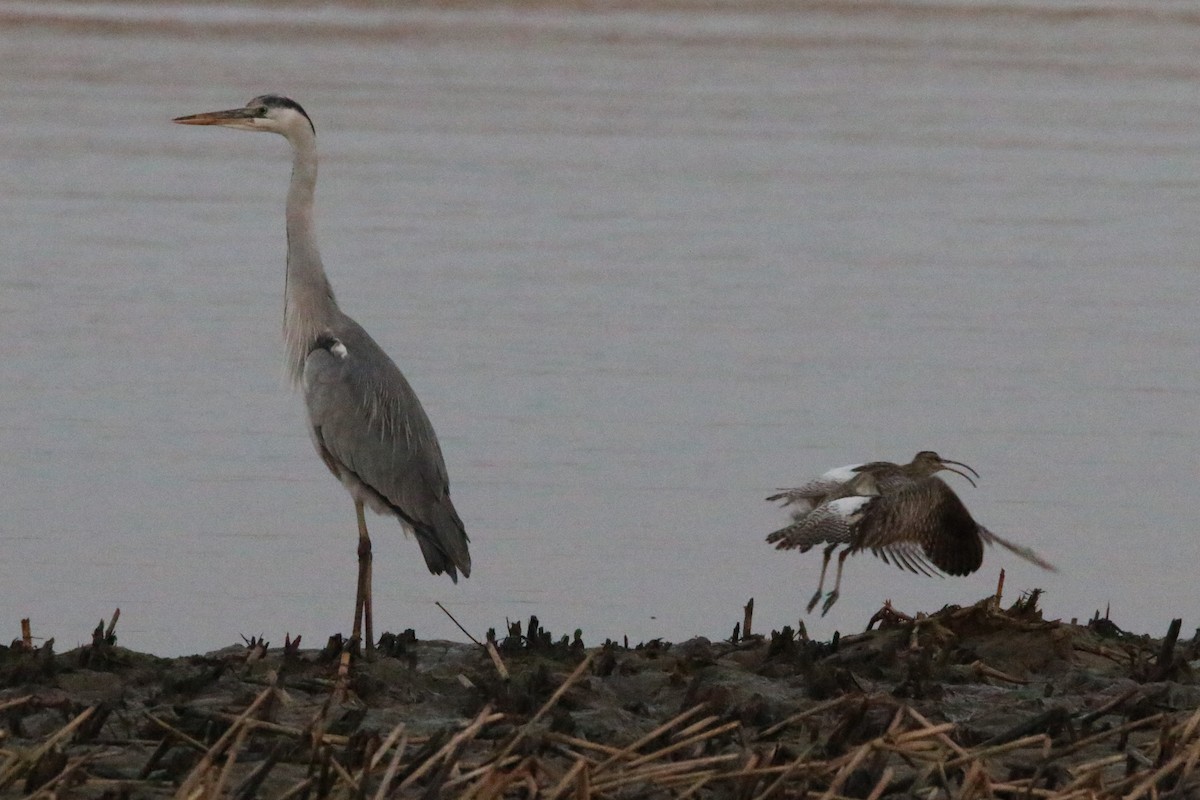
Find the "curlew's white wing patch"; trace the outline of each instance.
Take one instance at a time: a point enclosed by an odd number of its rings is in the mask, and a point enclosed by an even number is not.
[[[864,464],[854,464],[831,469],[820,476],[819,480],[823,482],[829,482],[844,483],[850,481],[859,474],[858,471]]]
[[[765,498],[769,501],[780,501],[782,506],[796,505],[800,508],[794,511],[797,518],[801,517],[810,509],[816,508],[828,496],[840,492],[844,485],[860,475],[856,470],[864,465],[859,464],[840,467],[830,470],[818,477],[796,488],[778,488],[778,493]]]
[[[850,523],[858,521],[861,517],[861,513],[865,505],[871,501],[873,497],[861,496],[851,496],[830,501],[823,506]]]

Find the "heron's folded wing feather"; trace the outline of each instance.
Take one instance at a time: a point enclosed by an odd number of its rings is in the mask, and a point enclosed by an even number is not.
[[[448,481],[443,456],[430,422],[414,391],[394,363],[361,327],[350,321],[330,333],[343,348],[314,349],[306,359],[303,382],[309,417],[327,461],[332,459],[376,493],[420,535],[428,563],[430,558],[429,545],[444,552],[450,565],[430,563],[430,569],[452,571],[455,565],[469,575],[468,538],[449,498]]]

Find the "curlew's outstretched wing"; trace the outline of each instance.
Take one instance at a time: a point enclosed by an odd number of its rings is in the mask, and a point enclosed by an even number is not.
[[[903,566],[913,569],[906,562],[929,564],[950,575],[965,575],[974,572],[982,563],[983,546],[978,525],[948,485],[937,477],[929,477],[908,481],[873,499],[856,529],[855,550],[868,549],[878,553],[886,553]]]
[[[327,466],[351,492],[378,513],[393,513],[413,529],[431,573],[447,572],[456,581],[458,569],[466,576],[470,573],[469,539],[450,498],[444,459],[431,424],[415,393],[391,359],[357,323],[344,316],[341,323],[318,338],[306,358],[302,380],[313,441]]]
[[[813,493],[808,490],[808,484],[802,487],[792,488],[778,488],[777,493],[764,498],[769,502],[780,502],[781,507],[795,505],[794,513],[802,515],[813,508],[826,493]]]
[[[870,551],[882,561],[911,572],[932,577],[944,577],[943,573],[935,566],[931,564],[920,545],[912,543],[906,543],[900,542],[883,548],[874,548]]]
[[[803,553],[820,544],[849,544],[853,539],[853,528],[860,518],[860,511],[870,498],[860,496],[853,496],[833,500],[822,504],[793,524],[774,532],[767,537],[767,542],[776,544],[776,549],[798,549]]]
[[[798,487],[777,489],[777,493],[765,498],[769,502],[780,501],[782,507],[793,505],[798,506],[794,513],[798,519],[810,510],[816,508],[826,500],[835,497],[842,496],[842,491],[848,483],[858,476],[865,464],[855,464],[832,469]]]

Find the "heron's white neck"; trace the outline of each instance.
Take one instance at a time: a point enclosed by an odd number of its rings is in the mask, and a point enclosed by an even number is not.
[[[287,268],[285,290],[284,328],[289,374],[294,383],[299,383],[308,351],[312,343],[335,319],[339,312],[332,289],[324,271],[316,241],[313,218],[314,196],[317,174],[316,136],[305,131],[289,138],[293,148],[293,167],[286,205],[287,247]]]

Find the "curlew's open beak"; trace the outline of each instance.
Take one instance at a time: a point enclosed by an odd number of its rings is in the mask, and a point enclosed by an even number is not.
[[[191,125],[213,125],[255,130],[255,121],[259,116],[258,109],[250,108],[237,108],[228,110],[202,113],[184,116],[173,119],[175,123]]]
[[[978,472],[968,465],[964,463],[942,458],[940,460],[943,465],[947,465],[952,464],[964,468],[969,471],[977,478],[981,477]],[[959,475],[966,479],[973,487],[977,487],[977,485],[970,475],[963,471],[947,466],[944,468]]]

